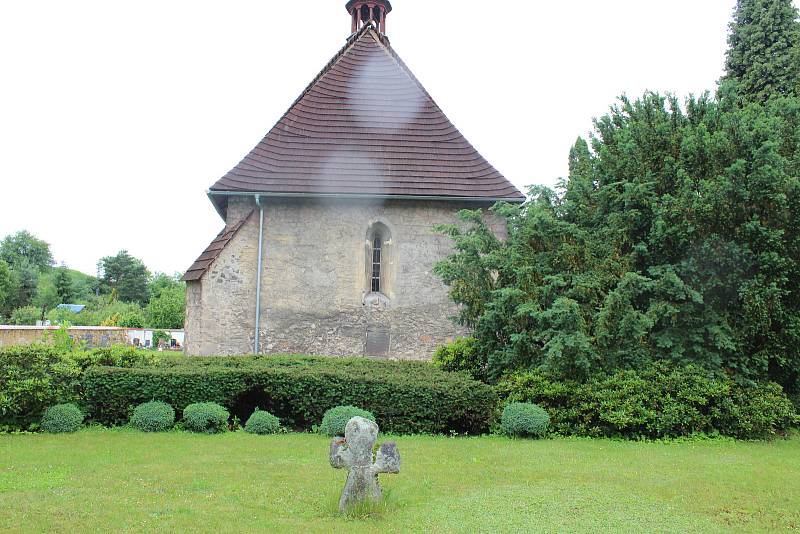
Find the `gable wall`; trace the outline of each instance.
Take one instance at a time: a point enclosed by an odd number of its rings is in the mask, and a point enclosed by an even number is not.
[[[450,239],[432,231],[435,225],[455,222],[457,210],[470,206],[438,201],[400,201],[290,200],[270,200],[265,208],[264,269],[262,284],[262,352],[334,355],[365,355],[367,331],[381,339],[390,338],[388,357],[407,359],[430,359],[435,348],[467,332],[452,321],[458,310],[449,299],[446,287],[432,271],[434,264],[452,251]],[[257,211],[244,225],[199,284],[190,284],[187,313],[187,353],[200,355],[252,353],[257,255],[258,217]],[[391,240],[387,252],[391,261],[383,268],[389,270],[388,300],[368,298],[366,239],[369,226],[378,221],[391,229]]]
[[[257,251],[258,219],[256,215],[251,215],[199,282],[187,282],[186,337],[186,353],[192,355],[232,355],[249,354],[253,352],[256,265]],[[240,214],[240,218],[247,215],[249,211]]]

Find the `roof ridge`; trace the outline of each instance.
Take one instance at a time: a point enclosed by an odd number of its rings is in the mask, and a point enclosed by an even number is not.
[[[347,38],[346,42],[318,73],[266,134],[231,171],[217,181],[208,191],[212,203],[223,218],[228,194],[275,194],[293,192],[315,195],[326,191],[326,169],[332,165],[346,171],[347,151],[365,150],[381,164],[388,178],[397,182],[391,189],[393,195],[471,198],[488,202],[499,198],[521,203],[526,197],[476,150],[449,118],[420,81],[392,47],[389,39],[369,22]],[[299,187],[292,176],[293,159],[299,151],[317,150],[318,160],[302,166],[304,176],[315,176],[318,184],[309,183]],[[474,179],[474,184],[430,190],[429,172],[444,176],[449,173]],[[253,161],[264,147],[274,147],[276,164],[257,164]],[[365,198],[387,194],[386,186],[362,187]],[[487,181],[504,186],[497,195],[487,195],[483,191]],[[395,156],[405,156],[405,162],[382,161],[380,147]],[[447,162],[437,161],[440,151],[447,153],[458,168],[452,173]],[[342,193],[353,191],[339,184]],[[243,182],[237,179],[240,175],[249,177]]]

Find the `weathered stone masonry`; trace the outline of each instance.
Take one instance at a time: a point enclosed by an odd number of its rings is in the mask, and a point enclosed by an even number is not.
[[[451,201],[305,200],[268,200],[265,209],[261,334],[261,352],[336,355],[378,355],[406,359],[429,359],[436,347],[466,332],[452,320],[457,313],[442,282],[433,272],[433,266],[451,251],[450,239],[433,231],[435,225],[455,222],[458,210],[471,206]],[[232,198],[228,207],[228,228],[249,217],[199,282],[189,282],[187,296],[187,353],[199,355],[251,353],[254,341],[258,227],[257,209],[253,198]],[[392,252],[386,266],[389,284],[384,298],[369,294],[365,249],[368,230],[377,221],[390,229]],[[388,338],[388,347],[381,345]]]

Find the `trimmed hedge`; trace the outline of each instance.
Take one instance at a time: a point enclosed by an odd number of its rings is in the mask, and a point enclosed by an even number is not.
[[[45,408],[58,403],[75,402],[80,403],[82,394],[80,378],[84,370],[92,365],[111,365],[121,367],[155,364],[156,355],[122,346],[82,351],[68,351],[46,344],[33,344],[26,346],[13,346],[0,349],[0,430],[25,430],[33,428],[38,424]]]
[[[505,407],[502,414],[501,423],[504,433],[510,436],[529,437],[541,437],[545,435],[549,426],[549,415],[544,409],[537,405],[529,403],[511,403]]]
[[[547,409],[551,419],[551,428],[556,434],[595,437],[618,437],[632,439],[655,439],[687,436],[695,433],[716,434],[742,439],[766,439],[785,434],[799,422],[794,407],[779,385],[772,383],[740,385],[727,376],[711,376],[696,366],[675,367],[659,364],[645,370],[617,372],[609,376],[594,377],[585,383],[555,381],[537,372],[520,373],[507,378],[498,385],[499,394],[509,402],[533,402]]]
[[[199,359],[191,361],[175,359],[158,368],[131,368],[93,367],[84,374],[85,401],[94,420],[109,425],[124,423],[130,406],[155,398],[161,399],[179,410],[194,402],[213,401],[224,406],[241,419],[246,419],[257,406],[276,415],[291,428],[308,430],[320,421],[327,409],[340,405],[360,405],[375,414],[385,432],[410,434],[459,432],[476,434],[486,432],[497,405],[497,396],[492,387],[474,381],[460,374],[446,373],[427,363],[380,362],[364,359],[337,359],[302,357]]]
[[[370,412],[354,406],[337,406],[326,411],[319,428],[320,432],[330,437],[345,436],[345,428],[348,422],[354,417],[361,417],[376,422],[375,416]]]
[[[131,426],[145,432],[163,432],[173,428],[175,421],[175,411],[170,405],[159,401],[152,401],[140,405],[135,408],[130,421]]]
[[[47,408],[44,412],[41,422],[41,427],[43,431],[50,433],[70,433],[78,431],[84,422],[84,415],[76,405],[68,403],[66,404],[60,404]]]

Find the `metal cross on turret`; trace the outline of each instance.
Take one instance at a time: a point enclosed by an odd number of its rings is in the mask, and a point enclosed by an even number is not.
[[[361,417],[353,417],[346,425],[344,438],[338,437],[333,439],[330,448],[330,461],[333,468],[348,468],[349,474],[339,504],[339,509],[345,512],[351,505],[370,499],[377,502],[381,497],[381,490],[378,480],[378,473],[399,474],[401,459],[395,442],[387,442],[380,446],[373,463],[373,450],[379,430],[378,425],[372,421]]]

